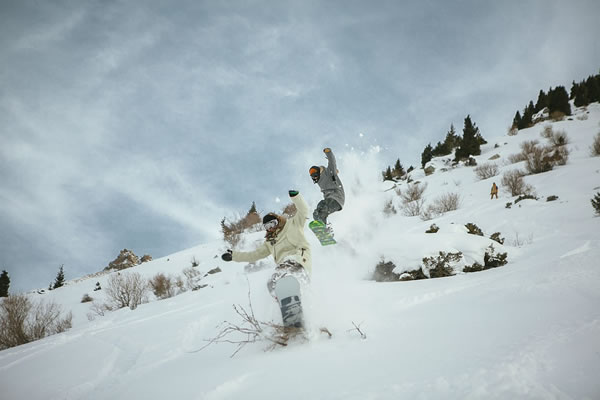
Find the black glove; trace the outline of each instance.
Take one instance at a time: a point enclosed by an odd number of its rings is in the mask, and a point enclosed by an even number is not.
[[[295,190],[289,190],[289,195],[290,197],[294,197],[299,194],[299,191]]]
[[[224,261],[228,262],[232,261],[232,250],[227,250],[227,252],[223,253],[221,257]]]

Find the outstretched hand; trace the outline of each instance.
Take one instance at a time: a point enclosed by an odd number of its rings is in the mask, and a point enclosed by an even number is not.
[[[328,146],[327,148],[324,148],[323,151],[324,153],[328,153],[332,151],[331,150]]]
[[[289,190],[289,192],[288,192],[290,197],[294,197],[299,194],[299,191],[295,190]]]
[[[228,262],[232,261],[232,250],[228,249],[227,252],[223,253],[221,257],[224,261]]]

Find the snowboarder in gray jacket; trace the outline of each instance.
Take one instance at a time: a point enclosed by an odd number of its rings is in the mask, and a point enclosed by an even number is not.
[[[345,194],[342,182],[339,177],[335,157],[330,148],[325,148],[323,151],[327,157],[328,163],[327,167],[321,166],[312,166],[309,170],[310,175],[314,183],[319,185],[325,199],[320,201],[313,213],[313,217],[315,221],[320,221],[324,224],[327,224],[327,217],[334,212],[342,210],[345,202]]]

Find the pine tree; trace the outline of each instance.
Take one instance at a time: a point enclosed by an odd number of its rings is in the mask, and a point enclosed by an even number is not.
[[[433,150],[430,142],[425,148],[421,156],[421,162],[423,169],[427,163],[428,162],[433,158]]]
[[[393,177],[392,173],[391,168],[392,167],[388,166],[384,173],[384,176],[383,180],[386,181],[388,180],[393,181]]]
[[[58,272],[53,285],[52,286],[53,289],[56,289],[63,286],[65,281],[64,272],[64,265],[61,265]]]
[[[396,179],[399,179],[406,174],[405,173],[404,169],[399,159],[398,158],[393,169],[391,172],[392,172],[392,176]]]
[[[477,155],[481,154],[480,144],[482,140],[484,141],[483,137],[480,135],[479,130],[476,126],[471,120],[470,115],[465,118],[463,131],[463,135],[460,146],[456,151],[455,156],[455,160],[465,159],[472,155]]]
[[[532,120],[535,108],[532,101],[530,101],[528,105],[524,108],[523,115],[521,121],[521,125],[518,129],[523,129],[531,127],[533,124]]]
[[[549,96],[549,108],[550,114],[556,111],[562,112],[566,115],[571,115],[571,110],[569,102],[569,96],[566,90],[563,86],[558,86],[553,90],[549,91],[548,98]]]
[[[520,129],[521,123],[522,118],[519,111],[517,111],[514,118],[513,119],[513,123],[511,128],[515,128]]]
[[[456,132],[454,127],[452,123],[450,129],[447,133],[446,136],[444,143],[444,146],[450,151],[446,154],[450,154],[455,148],[459,146],[460,142],[460,138],[456,133]]]
[[[250,209],[247,214],[258,214],[256,207],[255,202],[253,201]]]
[[[536,113],[544,109],[544,108],[548,107],[548,97],[544,91],[540,90],[537,101],[534,110],[535,114]]]
[[[600,192],[599,192],[597,193],[596,193],[594,198],[590,200],[595,210],[596,215],[600,215]]]
[[[10,280],[10,279],[6,270],[5,271],[4,269],[0,275],[0,297],[7,297],[9,292]]]

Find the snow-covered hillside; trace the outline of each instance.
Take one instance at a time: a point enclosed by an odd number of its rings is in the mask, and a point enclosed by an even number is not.
[[[570,139],[568,164],[545,173],[524,177],[535,189],[538,199],[515,202],[500,184],[501,174],[524,165],[508,163],[509,156],[519,152],[521,142],[540,138],[545,122],[511,136],[490,137],[476,160],[480,166],[496,154],[500,175],[479,181],[470,166],[451,167],[440,158],[432,160],[437,172],[426,177],[421,169],[410,174],[413,180],[427,184],[425,206],[445,193],[459,193],[462,207],[431,220],[382,213],[384,206],[390,199],[398,210],[401,203],[390,182],[380,182],[380,169],[391,160],[381,160],[376,148],[369,152],[340,151],[337,156],[347,195],[347,208],[331,217],[339,244],[322,248],[307,228],[306,233],[313,247],[313,282],[304,294],[309,340],[266,351],[268,343],[251,343],[231,358],[237,346],[224,343],[201,348],[218,333],[221,321],[241,322],[232,305],[248,306],[249,296],[257,319],[278,322],[281,314],[265,287],[273,262],[268,259],[258,272],[245,272],[243,263],[224,263],[219,256],[227,247],[224,242],[208,243],[130,269],[149,278],[160,272],[177,277],[197,259],[201,276],[219,266],[222,272],[206,275],[200,282],[208,286],[161,301],[153,299],[134,310],[122,309],[89,320],[90,303],[80,303],[85,292],[101,302],[106,290],[93,291],[97,281],[105,288],[110,274],[78,280],[46,294],[31,293],[33,299],[54,300],[73,313],[73,328],[64,333],[0,352],[0,384],[3,399],[343,399],[600,399],[600,267],[600,218],[595,217],[589,200],[600,190],[600,157],[591,157],[589,148],[600,129],[600,104],[592,104],[586,109],[577,109],[572,118],[551,124],[555,130],[564,130]],[[461,266],[483,262],[484,251],[491,244],[508,255],[508,265],[476,273],[458,273],[452,277],[404,282],[377,283],[370,279],[378,262],[392,261],[399,271],[420,268],[423,257],[436,256],[439,251],[464,253]],[[262,232],[247,234],[240,247],[251,248],[262,241]],[[469,235],[464,225],[472,222],[484,231],[485,237]],[[500,185],[500,199],[489,200],[492,181]],[[504,246],[488,238],[496,231],[505,239]],[[434,223],[441,229],[436,234],[424,233]],[[318,330],[325,326],[333,335],[330,339]],[[308,195],[312,207],[319,197]]]

